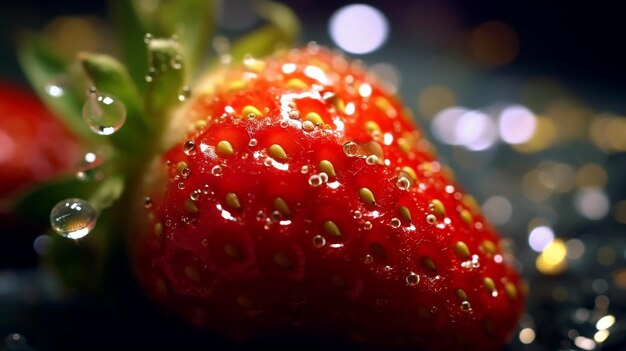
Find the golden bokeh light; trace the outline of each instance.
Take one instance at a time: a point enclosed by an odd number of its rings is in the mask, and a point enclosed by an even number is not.
[[[564,271],[567,267],[567,259],[566,261],[567,250],[565,242],[560,239],[556,239],[551,243],[550,243],[536,259],[535,265],[539,272],[548,275],[555,275]]]

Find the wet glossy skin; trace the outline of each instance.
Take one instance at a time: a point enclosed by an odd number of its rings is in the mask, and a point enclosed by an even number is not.
[[[492,349],[501,347],[522,310],[522,284],[499,245],[500,239],[483,218],[471,197],[463,194],[447,170],[434,159],[429,142],[415,128],[410,115],[396,99],[384,93],[358,65],[313,46],[262,61],[247,59],[243,67],[226,72],[223,83],[208,91],[196,91],[188,111],[192,132],[162,157],[156,170],[166,180],[145,193],[149,200],[142,214],[150,220],[145,232],[137,236],[134,245],[139,277],[152,296],[194,323],[237,338],[288,328],[310,331],[312,335],[344,335],[357,341],[391,346],[418,345],[431,349],[467,348]]]

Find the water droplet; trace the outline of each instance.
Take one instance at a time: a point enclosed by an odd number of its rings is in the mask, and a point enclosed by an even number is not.
[[[414,286],[418,284],[420,280],[420,276],[417,274],[413,272],[411,272],[406,276],[405,280],[407,285],[412,286]]]
[[[427,223],[431,224],[435,224],[437,221],[436,217],[434,215],[430,214],[426,216]]]
[[[373,256],[369,254],[366,254],[364,258],[364,262],[365,264],[369,264],[373,263]]]
[[[176,54],[171,60],[171,65],[173,69],[177,70],[182,68],[183,64],[183,62],[182,55],[178,54]],[[180,97],[179,98],[180,100]]]
[[[189,86],[185,85],[184,85],[178,94],[178,100],[181,102],[183,102],[188,99],[191,95],[191,89]]]
[[[221,176],[223,174],[223,170],[221,166],[219,165],[215,165],[211,170],[211,174],[215,176]]]
[[[365,221],[363,225],[364,225],[364,229],[367,230],[371,230],[373,226],[371,222],[369,221]]]
[[[190,197],[190,198],[192,201],[196,201],[200,199],[202,192],[200,189],[198,189],[191,192]]]
[[[289,113],[289,117],[292,119],[296,119],[300,118],[300,114],[299,111],[295,110],[291,110]]]
[[[287,128],[289,124],[290,123],[286,120],[282,120],[279,124],[281,128]]]
[[[150,67],[148,70],[148,72],[145,76],[145,78],[146,82],[150,83],[153,81],[156,74],[156,70],[154,67]]]
[[[322,183],[326,183],[328,180],[328,175],[324,172],[320,172],[319,175],[319,177],[322,182]]]
[[[319,235],[315,235],[313,238],[313,244],[315,248],[321,248],[325,246],[326,244],[326,240],[323,236]]]
[[[146,33],[144,36],[144,42],[145,44],[149,44],[152,41],[153,37],[151,33]]]
[[[185,189],[185,184],[183,182],[179,182],[177,185],[178,189],[182,190]]]
[[[310,131],[314,130],[315,126],[312,122],[307,120],[302,123],[302,128],[306,131]]]
[[[309,185],[314,186],[312,187],[317,187],[321,185],[323,183],[322,180],[319,175],[313,174],[315,175],[310,176],[308,180]]]
[[[251,147],[253,147],[257,145],[258,143],[257,139],[254,138],[250,139],[250,140],[248,144]]]
[[[396,183],[396,186],[401,190],[407,190],[410,186],[410,182],[406,177],[400,176],[402,177],[399,177]]]
[[[265,219],[265,213],[261,210],[257,212],[256,219],[259,221],[261,221]]]
[[[431,313],[433,314],[438,312],[438,310],[437,306],[432,306],[430,310]]]
[[[400,219],[394,217],[394,218],[391,219],[390,224],[393,228],[397,228],[400,227],[401,223]]]
[[[273,161],[274,160],[270,157],[266,157],[264,161],[264,165],[269,167],[270,166],[272,165]]]
[[[97,221],[97,212],[87,201],[76,198],[70,198],[58,202],[53,208],[50,213],[50,222],[53,230],[64,237],[72,239],[78,239],[83,237],[90,233],[95,226]]]
[[[471,305],[469,301],[462,301],[460,305],[461,310],[465,312],[469,312],[473,310],[472,309]]]
[[[309,166],[307,165],[303,165],[300,170],[301,173],[304,174],[308,173],[309,169]]]
[[[183,147],[183,151],[187,156],[195,155],[196,151],[196,145],[194,141],[192,140],[188,140],[184,143]]]
[[[144,199],[144,207],[147,209],[151,208],[153,204],[152,198],[150,196],[146,196]]]
[[[353,214],[353,217],[356,219],[360,219],[362,216],[362,212],[358,210],[355,210]]]
[[[366,163],[369,165],[374,165],[378,163],[378,157],[375,155],[369,155],[366,159]]]
[[[63,96],[65,92],[63,86],[60,85],[56,83],[51,83],[47,85],[44,88],[47,94],[54,98],[57,98]]]
[[[100,135],[110,135],[114,133],[122,127],[126,119],[126,109],[123,103],[114,96],[109,94],[99,94],[91,89],[82,110],[82,117],[85,122],[92,131]]]
[[[359,149],[358,145],[354,142],[350,141],[343,144],[343,150],[345,155],[349,157],[354,157],[358,155],[359,153]]]
[[[191,173],[191,169],[189,168],[185,168],[181,170],[181,174],[183,178],[183,179],[187,179]]]

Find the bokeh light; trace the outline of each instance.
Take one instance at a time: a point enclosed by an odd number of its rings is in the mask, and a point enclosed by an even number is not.
[[[574,204],[579,213],[589,219],[596,220],[603,218],[609,212],[609,201],[607,195],[602,189],[595,187],[586,187],[579,190],[576,195]]]
[[[387,19],[379,10],[371,6],[363,4],[351,4],[339,9],[331,16],[329,24],[329,30],[331,37],[338,47],[352,54],[365,54],[376,50],[382,46],[388,37],[389,27]]]
[[[523,106],[509,106],[502,111],[499,117],[499,129],[502,140],[510,144],[518,144],[526,142],[531,138],[534,133],[536,126],[536,122],[534,114],[527,108]]]
[[[494,196],[487,199],[482,206],[483,213],[490,222],[495,225],[501,225],[507,223],[511,218],[513,213],[513,209],[512,205],[509,200],[504,197],[500,196]]]
[[[554,234],[553,230],[549,227],[545,226],[540,226],[533,229],[530,233],[528,238],[528,242],[530,246],[533,250],[537,252],[541,252],[545,250],[554,240]]]
[[[566,269],[567,265],[566,257],[567,251],[565,243],[560,239],[556,239],[547,246],[536,259],[536,267],[538,271],[544,274],[551,275],[558,274],[562,272]]]

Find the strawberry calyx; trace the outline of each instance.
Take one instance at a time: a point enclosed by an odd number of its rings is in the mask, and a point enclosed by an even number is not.
[[[82,238],[80,248],[58,235],[53,236],[53,244],[48,257],[67,286],[81,289],[100,290],[109,257],[124,253],[111,251],[111,247],[123,247],[123,233],[118,228],[127,228],[125,221],[132,220],[121,214],[128,210],[132,192],[152,156],[163,151],[161,140],[174,114],[193,92],[189,87],[205,68],[207,46],[215,30],[215,1],[193,0],[181,2],[166,2],[155,8],[147,8],[139,1],[111,2],[113,18],[119,31],[119,46],[123,49],[124,63],[111,55],[96,53],[80,52],[75,60],[68,61],[56,55],[53,44],[32,33],[22,35],[19,44],[19,57],[21,65],[35,90],[63,122],[92,150],[85,157],[94,159],[78,167],[77,172],[84,176],[55,179],[31,190],[13,201],[13,211],[26,218],[44,223],[51,223],[50,210],[66,199],[83,199],[98,216],[93,235]],[[259,15],[267,21],[259,28],[234,42],[228,54],[237,59],[245,54],[264,55],[281,46],[289,46],[298,36],[298,22],[292,11],[283,5],[263,0],[259,5]],[[89,267],[79,272],[65,266],[78,266]],[[72,265],[66,264],[69,256],[77,259]],[[219,58],[214,60],[213,69],[218,66]],[[87,223],[84,219],[69,224]],[[55,89],[53,95],[49,91],[51,86]]]

